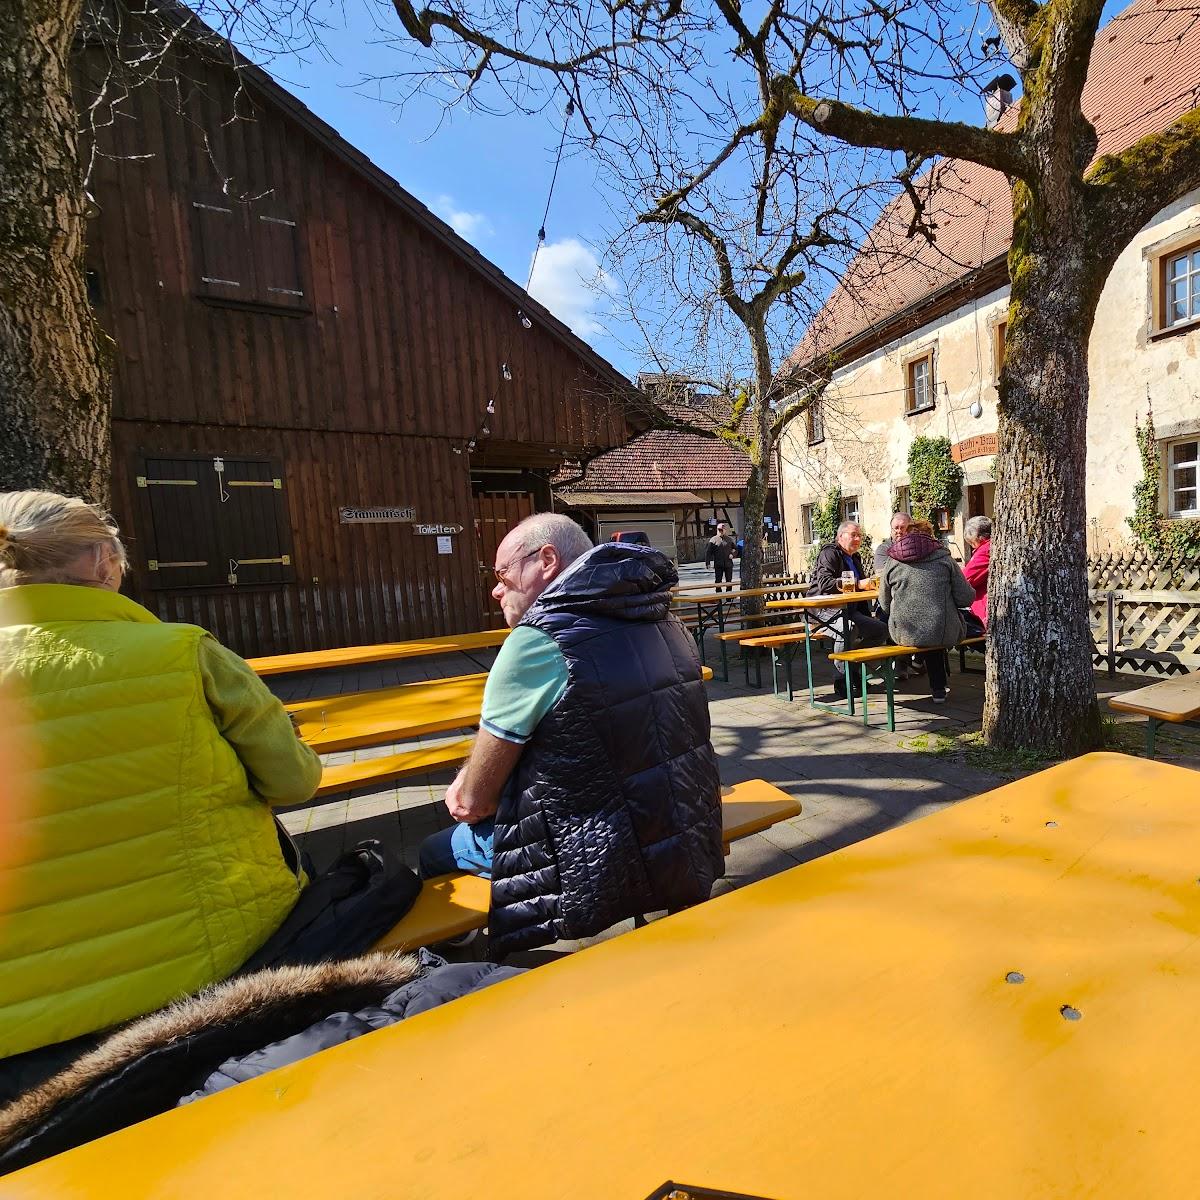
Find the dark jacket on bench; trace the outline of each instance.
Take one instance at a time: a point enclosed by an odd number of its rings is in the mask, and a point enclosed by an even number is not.
[[[611,542],[588,553],[549,586],[521,621],[555,639],[567,662],[569,681],[563,696],[536,728],[501,799],[495,825],[490,937],[498,954],[595,934],[630,916],[703,902],[723,872],[719,773],[711,742],[707,698],[692,638],[670,614],[670,588],[678,579],[674,568],[658,550]]]

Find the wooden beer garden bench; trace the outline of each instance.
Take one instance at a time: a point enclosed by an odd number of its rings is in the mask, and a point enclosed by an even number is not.
[[[942,647],[921,647],[901,645],[886,645],[838,652],[828,656],[832,661],[845,663],[847,667],[847,688],[851,689],[850,668],[855,665],[861,666],[861,695],[863,724],[868,725],[868,678],[872,669],[876,670],[886,689],[888,732],[895,732],[894,699],[894,675],[893,660],[943,649]],[[960,664],[964,661],[967,650],[980,648],[986,644],[985,635],[975,635],[962,639],[955,648],[960,651]]]
[[[248,659],[248,664],[261,677],[304,671],[347,667],[387,661],[459,653],[468,654],[472,651],[499,647],[511,631],[504,628],[464,634],[399,642],[337,648]]]
[[[754,636],[744,639],[739,645],[744,648],[770,650],[771,655],[773,692],[777,696],[783,694],[779,686],[779,669],[782,662],[785,669],[786,695],[790,703],[794,698],[792,666],[795,655],[803,648],[807,650],[811,641],[831,638],[832,634],[823,629],[804,629],[802,625],[798,630],[782,632],[775,630],[759,630]],[[811,666],[808,670],[808,686],[811,693]]]
[[[372,948],[378,952],[409,951],[448,940],[485,927],[490,913],[490,880],[464,872],[444,875],[426,881],[412,909]],[[760,832],[779,822],[799,815],[802,809],[798,801],[764,780],[752,780],[722,789],[722,835],[724,852],[728,855],[731,843]]]
[[[1178,724],[1200,720],[1200,670],[1187,675],[1163,681],[1110,698],[1108,704],[1114,710],[1147,716],[1146,751],[1148,756],[1154,758],[1157,727],[1163,723]]]

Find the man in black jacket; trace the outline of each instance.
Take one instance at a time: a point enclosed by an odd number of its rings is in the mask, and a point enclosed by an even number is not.
[[[663,909],[675,910],[706,899],[723,870],[719,775],[712,745],[706,695],[692,639],[670,612],[670,589],[678,577],[668,558],[650,547],[610,542],[593,549],[577,525],[562,515],[538,514],[513,529],[497,549],[495,596],[513,630],[489,672],[479,732],[469,760],[447,793],[446,805],[459,824],[426,840],[421,850],[421,872],[427,877],[462,868],[492,877],[491,942],[498,954],[598,932],[625,918]]]
[[[854,575],[857,589],[862,590],[870,586],[868,573],[864,569],[859,552],[862,542],[861,529],[855,521],[844,521],[838,528],[835,541],[822,547],[814,564],[808,596],[841,595],[841,576],[848,571]],[[884,644],[888,640],[887,625],[871,615],[868,601],[846,605],[849,618],[853,626],[853,644],[857,647],[871,647]],[[838,698],[846,697],[846,681],[843,663],[834,663],[838,674],[833,685]],[[835,653],[845,648],[840,632],[835,638]]]
[[[720,586],[723,579],[727,584],[732,585],[732,567],[736,546],[735,540],[724,522],[719,522],[716,527],[716,533],[707,544],[705,564],[711,564],[714,569],[714,585],[717,590],[722,590]]]

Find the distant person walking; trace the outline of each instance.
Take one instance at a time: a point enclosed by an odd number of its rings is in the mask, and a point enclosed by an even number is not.
[[[965,540],[973,553],[963,568],[963,574],[974,590],[975,597],[969,608],[970,617],[967,622],[972,633],[983,633],[986,629],[988,617],[988,601],[987,597],[990,566],[990,545],[992,533],[992,522],[990,518],[980,515],[967,520],[964,531]]]
[[[705,562],[712,565],[714,569],[714,585],[719,589],[723,579],[727,584],[732,585],[732,566],[736,543],[725,522],[718,522],[715,535],[708,541]]]

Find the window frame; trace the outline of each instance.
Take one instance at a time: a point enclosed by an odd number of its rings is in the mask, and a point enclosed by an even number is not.
[[[801,543],[805,546],[811,546],[816,544],[815,537],[815,515],[817,504],[815,502],[800,505],[800,529],[801,535],[805,540]]]
[[[817,445],[825,441],[825,434],[822,403],[818,400],[813,402],[804,412],[807,441],[809,446]]]
[[[861,526],[861,498],[857,493],[847,496],[843,496],[839,503],[840,522],[852,521]],[[852,514],[849,507],[852,502],[855,508]]]
[[[1004,318],[996,321],[993,328],[993,382],[998,385],[1006,356],[1008,319],[1006,314]]]
[[[1166,516],[1170,520],[1186,520],[1200,518],[1200,430],[1192,435],[1169,439],[1162,446],[1162,461],[1166,477],[1165,482]],[[1174,482],[1174,474],[1176,470],[1189,468],[1195,470],[1194,483],[1186,486],[1186,490],[1193,492],[1193,507],[1189,509],[1179,509],[1176,504],[1176,486]],[[1197,453],[1194,458],[1186,462],[1177,464],[1173,462],[1173,451],[1178,445],[1195,444]]]
[[[1156,331],[1165,333],[1185,328],[1200,322],[1200,312],[1191,312],[1194,303],[1200,299],[1200,265],[1195,261],[1200,254],[1200,240],[1194,239],[1167,249],[1157,256],[1156,280],[1158,287],[1158,301],[1154,315]],[[1188,281],[1187,315],[1174,320],[1169,319],[1171,306],[1170,287],[1173,281],[1170,271],[1172,264],[1182,259],[1189,259],[1188,268],[1182,277]]]
[[[935,350],[931,347],[921,353],[913,355],[904,361],[904,403],[906,416],[932,411],[936,406]],[[914,371],[923,363],[927,368],[926,401],[919,405],[915,403]]]

